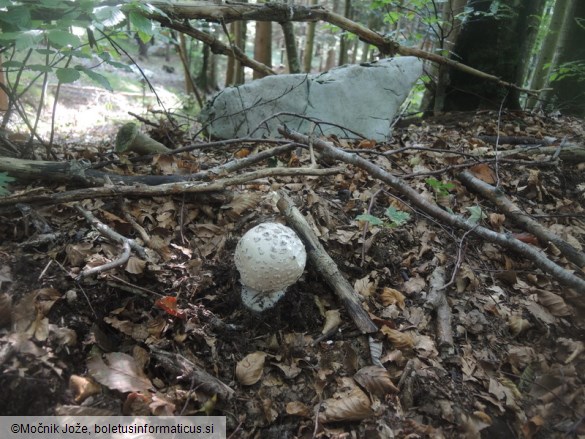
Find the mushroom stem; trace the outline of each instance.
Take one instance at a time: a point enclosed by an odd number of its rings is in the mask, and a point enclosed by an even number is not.
[[[120,153],[126,153],[132,151],[140,155],[157,154],[167,154],[173,151],[163,144],[140,132],[136,124],[131,122],[122,126],[119,130],[116,137],[116,151]]]

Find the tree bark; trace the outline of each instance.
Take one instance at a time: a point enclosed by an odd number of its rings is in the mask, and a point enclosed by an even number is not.
[[[526,46],[528,18],[534,11],[534,2],[523,2],[519,0],[504,0],[500,3],[501,7],[496,16],[491,15],[490,7],[493,3],[480,0],[469,0],[468,5],[479,18],[469,17],[458,38],[454,50],[453,59],[499,78],[510,83],[515,83],[519,74],[523,69],[522,63],[524,59],[521,50]],[[478,80],[456,69],[450,69],[451,84],[447,89],[444,110],[471,111],[482,108],[498,109],[501,105],[510,109],[520,109],[518,94],[511,90],[503,89],[485,80]]]
[[[254,59],[269,67],[272,67],[272,22],[256,22],[256,28],[254,46]],[[253,79],[258,79],[267,75],[263,72],[254,71],[253,75]]]
[[[571,68],[577,69],[571,73],[551,82],[552,94],[550,99],[555,107],[565,114],[581,117],[585,116],[585,83],[584,79],[585,73],[585,0],[575,1],[572,9],[568,7],[566,16],[569,21],[564,23],[563,28],[556,51],[558,55],[557,73],[563,74],[564,70]]]
[[[348,53],[350,45],[348,39],[347,32],[342,32],[340,39],[338,65],[343,65],[348,63]],[[345,0],[344,7],[344,12],[343,16],[348,19],[351,19],[351,0]]]
[[[289,73],[300,73],[300,63],[298,55],[298,50],[296,42],[296,37],[294,27],[292,21],[280,22],[283,31],[287,58],[288,69]]]
[[[303,64],[303,68],[304,72],[309,73],[311,72],[313,56],[314,48],[315,31],[316,27],[316,22],[309,22],[307,25],[306,38],[304,52]],[[311,0],[311,6],[317,5],[317,0]]]

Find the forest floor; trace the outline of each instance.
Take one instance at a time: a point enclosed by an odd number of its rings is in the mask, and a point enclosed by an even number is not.
[[[310,167],[310,154],[304,149],[252,165],[245,171],[265,169],[262,178],[232,186],[205,200],[195,194],[90,197],[76,203],[31,204],[32,214],[5,204],[0,207],[0,380],[0,415],[182,414],[226,416],[228,437],[241,438],[426,438],[544,438],[585,436],[585,328],[583,291],[568,288],[524,257],[430,216],[401,193],[355,165],[318,159],[321,167],[342,166],[334,175],[278,175],[278,170]],[[483,182],[496,186],[523,211],[580,251],[585,243],[585,164],[582,159],[562,155],[560,144],[585,145],[582,121],[517,113],[479,112],[399,124],[390,143],[330,141],[335,148],[353,152],[403,180],[430,203],[525,244],[570,273],[583,274],[556,246],[541,242],[456,178],[464,168]],[[276,189],[287,192],[359,298],[378,332],[362,335],[318,267],[309,261],[304,273],[274,308],[257,315],[241,305],[239,277],[233,256],[237,241],[251,227],[265,221],[287,222],[273,201]],[[103,170],[119,174],[192,175],[273,147],[265,142],[229,143],[135,162],[112,154],[114,129],[108,135],[94,134],[71,120],[68,138],[57,138],[54,150],[61,161],[83,158],[95,163],[109,161]],[[123,249],[95,230],[79,212],[89,211],[106,226],[146,247],[146,258],[131,257],[127,264],[78,280],[80,271],[118,259]],[[75,186],[43,180],[11,184],[12,197],[71,191]],[[190,145],[162,122],[150,130],[159,140]],[[499,133],[498,151],[517,150],[513,156],[485,162]],[[51,243],[39,241],[39,221],[60,237]],[[536,144],[553,146],[557,153],[534,154]],[[442,267],[444,289],[433,283]],[[441,306],[429,300],[432,295],[447,299]],[[355,219],[362,214],[370,215],[370,223]]]

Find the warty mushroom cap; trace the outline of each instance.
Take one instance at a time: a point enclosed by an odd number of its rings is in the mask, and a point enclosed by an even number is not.
[[[284,294],[284,290],[298,280],[302,274],[306,263],[306,252],[302,242],[293,230],[279,223],[263,223],[251,229],[241,238],[236,247],[235,254],[235,263],[241,277],[243,302],[247,307],[257,311],[262,311],[273,306]]]

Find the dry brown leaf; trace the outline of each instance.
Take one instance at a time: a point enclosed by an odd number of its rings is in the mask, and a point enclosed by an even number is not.
[[[380,294],[380,301],[383,306],[388,306],[396,304],[400,309],[404,310],[405,304],[405,296],[399,291],[393,288],[385,287]]]
[[[404,293],[408,296],[419,293],[425,288],[426,284],[425,280],[417,275],[404,282]]]
[[[71,266],[78,267],[82,267],[87,257],[92,254],[94,246],[92,242],[83,242],[85,243],[73,244],[68,244],[65,249],[65,252]]]
[[[572,314],[571,310],[569,307],[560,296],[551,292],[544,290],[537,290],[538,298],[539,303],[546,307],[553,315],[558,317],[570,315]]]
[[[146,261],[143,260],[134,256],[131,256],[128,261],[126,265],[125,271],[132,274],[142,274],[146,265]]]
[[[399,390],[391,380],[390,375],[384,367],[376,366],[368,366],[359,370],[354,376],[354,380],[369,392],[377,397],[382,398],[390,392],[398,394]]]
[[[508,320],[510,332],[514,337],[520,334],[531,327],[530,321],[523,319],[520,315],[511,315]]]
[[[130,321],[126,320],[121,320],[115,317],[104,317],[104,322],[108,323],[114,328],[138,341],[143,341],[147,339],[149,335],[149,329],[146,324],[142,323],[136,324]]]
[[[153,387],[152,383],[140,368],[138,367],[134,358],[126,354],[118,352],[112,352],[102,356],[98,354],[92,355],[89,359],[87,365],[89,374],[99,383],[111,389],[117,390],[124,393],[134,391],[146,391]]]
[[[293,363],[291,365],[287,365],[280,363],[272,363],[281,370],[284,374],[287,379],[292,379],[299,375],[302,371],[302,370],[297,364]]]
[[[303,403],[299,401],[293,401],[286,404],[286,412],[288,415],[305,417],[308,418],[312,417],[311,410]]]
[[[71,375],[69,382],[69,388],[73,393],[76,403],[80,404],[81,403],[90,396],[97,394],[101,392],[101,386],[99,384],[89,377],[84,377],[76,375]]]
[[[363,278],[356,280],[354,284],[354,290],[359,294],[365,297],[369,297],[375,292],[376,286],[376,282],[370,280],[370,275],[368,275]]]
[[[392,329],[384,325],[380,330],[397,349],[410,349],[414,347],[415,341],[413,337],[409,334],[401,332],[397,330]]]
[[[322,334],[326,334],[338,327],[341,323],[340,311],[336,309],[337,310],[329,310],[325,312],[325,321],[324,326],[322,330]]]
[[[470,168],[471,173],[473,173],[475,177],[489,184],[494,184],[496,181],[496,176],[494,172],[488,164],[482,163],[484,164],[479,164],[474,166]]]
[[[237,193],[230,203],[223,206],[222,205],[222,209],[230,209],[230,216],[238,217],[248,210],[252,210],[256,208],[261,199],[261,194],[254,192],[246,192],[244,193]]]
[[[243,385],[252,385],[258,382],[262,376],[265,359],[268,354],[258,351],[248,355],[238,362],[236,366],[236,376],[239,382]]]
[[[367,394],[356,386],[347,391],[338,393],[335,397],[324,400],[321,405],[321,410],[318,415],[319,421],[325,423],[343,421],[360,421],[370,416],[374,413],[372,408],[370,399]]]
[[[505,215],[496,213],[490,213],[488,216],[490,225],[494,228],[495,231],[500,231],[503,224],[504,224],[506,217]]]

